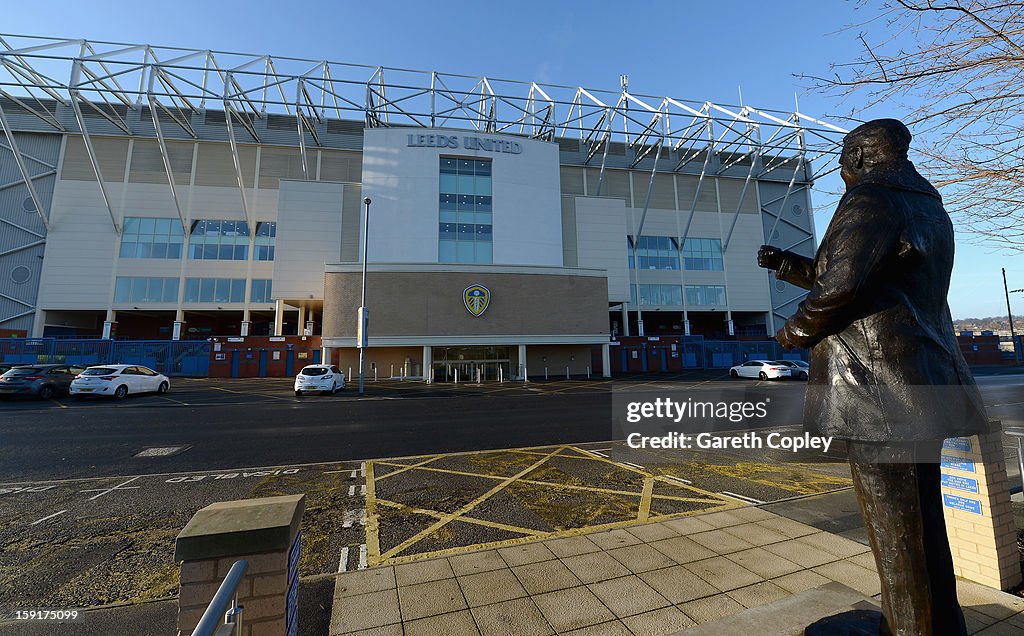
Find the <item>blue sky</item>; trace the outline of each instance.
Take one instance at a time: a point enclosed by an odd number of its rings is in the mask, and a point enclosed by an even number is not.
[[[744,103],[772,109],[793,109],[797,94],[801,111],[819,118],[844,111],[856,101],[843,104],[810,92],[794,73],[827,74],[829,60],[848,61],[857,55],[856,31],[840,32],[846,24],[863,22],[874,15],[872,6],[860,8],[854,2],[768,2],[751,0],[710,3],[685,2],[520,0],[513,2],[392,0],[388,2],[214,1],[181,0],[145,3],[60,1],[47,3],[44,13],[32,2],[6,2],[1,30],[10,33],[155,44],[311,58],[602,88],[617,90],[619,74],[629,74],[631,92],[738,104],[741,86]],[[949,300],[954,318],[1006,314],[1000,267],[1006,267],[1011,288],[1024,288],[1024,256],[969,242],[965,235],[960,238]],[[823,191],[840,188],[836,180],[826,180],[814,197],[819,237],[830,219],[834,200]],[[864,118],[901,115],[897,113],[879,109],[863,113]],[[1014,299],[1015,313],[1024,313],[1024,293]]]

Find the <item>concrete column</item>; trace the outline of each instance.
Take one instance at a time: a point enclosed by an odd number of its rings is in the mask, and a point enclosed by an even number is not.
[[[240,325],[240,336],[245,337],[249,335],[251,326],[251,313],[249,309],[245,309],[243,312],[243,317],[242,321]]]
[[[519,363],[522,373],[521,380],[526,381],[528,377],[527,360],[527,348],[525,344],[520,344],[518,347],[518,353]]]
[[[683,314],[684,326],[684,335],[689,336],[691,335],[691,327],[690,322],[688,318],[688,312],[684,310]]]
[[[44,310],[37,308],[34,317],[32,327],[30,334],[32,338],[38,338],[43,337],[45,327],[46,313]]]
[[[607,378],[611,376],[610,353],[610,345],[606,343],[602,345],[602,375]]]
[[[330,365],[332,364],[331,360],[333,351],[331,347],[322,347],[321,356],[321,363],[326,365]],[[346,376],[346,382],[348,379]]]
[[[426,382],[431,382],[432,358],[432,347],[428,346],[423,346],[423,361],[422,363],[423,377]]]
[[[184,313],[182,309],[176,310],[175,318],[172,329],[172,340],[179,341],[185,328]]]
[[[728,335],[733,336],[735,335],[735,330],[734,323],[732,319],[731,311],[728,311],[726,316]]]
[[[315,315],[314,311],[310,308],[307,315],[305,320],[301,323],[304,327],[303,335],[307,335],[310,336],[314,335],[315,321]]]
[[[116,334],[116,312],[108,308],[106,318],[103,323],[102,338],[105,339],[112,339]]]
[[[280,298],[275,301],[275,311],[274,336],[283,336],[283,325],[284,303]]]
[[[300,304],[299,308],[296,335],[304,335],[304,328],[306,320],[306,309],[304,304]]]
[[[629,317],[626,303],[621,304],[621,310],[623,326],[622,334],[627,337],[630,336]]]

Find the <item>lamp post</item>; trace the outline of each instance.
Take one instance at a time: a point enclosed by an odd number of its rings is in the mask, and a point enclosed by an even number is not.
[[[1006,301],[1011,338],[1011,342],[1013,349],[1014,363],[1018,365],[1020,364],[1020,360],[1018,352],[1014,325],[1013,316],[1010,304],[1009,293],[1012,292],[1008,288],[1006,278],[1005,268],[1001,268],[1003,278]],[[1024,289],[1011,290],[1013,293],[1022,292]]]
[[[365,351],[368,345],[367,329],[368,315],[366,304],[368,232],[369,212],[371,200],[368,196],[363,199],[365,206],[365,214],[363,222],[362,263],[361,302],[358,312],[357,337],[357,345],[359,349],[359,384],[358,395],[362,396],[365,392]]]

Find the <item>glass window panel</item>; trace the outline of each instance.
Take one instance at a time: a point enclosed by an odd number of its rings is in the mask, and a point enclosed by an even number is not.
[[[475,179],[475,195],[490,196],[491,194],[491,176],[477,176]]]
[[[161,219],[157,219],[155,224],[154,233],[158,235],[166,235],[170,233],[171,219],[162,218]]]
[[[459,240],[472,240],[475,233],[475,225],[468,223],[457,224]]]
[[[466,174],[460,172],[458,176],[457,192],[461,195],[467,194],[471,195],[475,193],[475,179],[472,175],[472,173]]]
[[[457,249],[456,262],[465,263],[471,263],[475,261],[474,244],[472,241],[459,241],[456,245]]]
[[[477,224],[492,224],[492,214],[489,212],[478,212],[474,215],[474,219]]]
[[[213,302],[216,295],[215,292],[216,279],[204,278],[206,279],[200,279],[200,292],[199,296],[200,302]]]
[[[147,291],[144,300],[149,301],[160,301],[163,296],[163,278],[149,278],[147,281]]]
[[[131,292],[132,282],[130,278],[124,277],[119,277],[116,279],[115,296],[115,302],[129,302],[131,297]]]
[[[248,244],[234,245],[234,260],[246,260],[248,256]]]
[[[123,258],[131,258],[135,257],[136,243],[123,241],[121,242],[119,256]]]
[[[475,196],[475,203],[477,211],[491,211],[492,200],[492,196]]]
[[[440,159],[440,169],[441,173],[447,173],[454,174],[457,169],[457,162],[455,159],[442,157]]]
[[[488,242],[476,242],[475,247],[475,263],[488,264],[492,263],[492,243]]]
[[[475,223],[475,214],[472,212],[467,212],[461,211],[456,214],[456,221],[459,223]]]
[[[441,240],[439,243],[439,262],[446,263],[452,263],[456,261],[456,241]]]
[[[155,228],[156,219],[152,218],[140,218],[139,221],[139,233],[153,235]]]
[[[138,233],[139,229],[140,219],[136,217],[126,217],[124,221],[124,225],[123,229],[124,233],[131,234]]]
[[[474,167],[476,175],[491,175],[491,161],[481,160],[477,160]]]
[[[453,174],[444,174],[443,172],[440,176],[440,182],[439,187],[441,193],[457,193],[457,177]]]
[[[184,300],[186,302],[199,302],[199,291],[200,283],[199,279],[193,278],[186,278]]]
[[[472,195],[468,195],[460,194],[458,197],[458,204],[457,209],[461,211],[473,211],[475,208],[475,197]]]
[[[450,223],[457,222],[457,215],[454,211],[450,211],[442,209],[440,213],[440,223]]]
[[[231,281],[230,302],[236,302],[240,303],[245,301],[245,279],[232,279]]]
[[[439,235],[442,240],[454,240],[456,236],[456,228],[455,224],[451,223],[439,223]]]
[[[164,281],[162,302],[177,302],[179,280],[176,278],[166,278]]]
[[[488,224],[476,224],[476,241],[486,241],[490,242],[492,239],[492,226]]]
[[[455,210],[457,206],[457,195],[453,194],[440,194],[440,206],[441,210]]]
[[[132,287],[130,300],[135,301],[139,301],[146,295],[147,280],[144,278],[132,278]]]
[[[458,160],[458,173],[461,175],[470,175],[474,174],[474,161],[470,160]]]

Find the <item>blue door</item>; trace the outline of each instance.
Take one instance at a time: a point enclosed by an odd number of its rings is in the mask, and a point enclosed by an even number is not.
[[[259,353],[259,377],[266,377],[267,373],[267,350],[261,349]]]
[[[236,378],[240,377],[240,352],[237,350],[231,350],[231,377]]]

